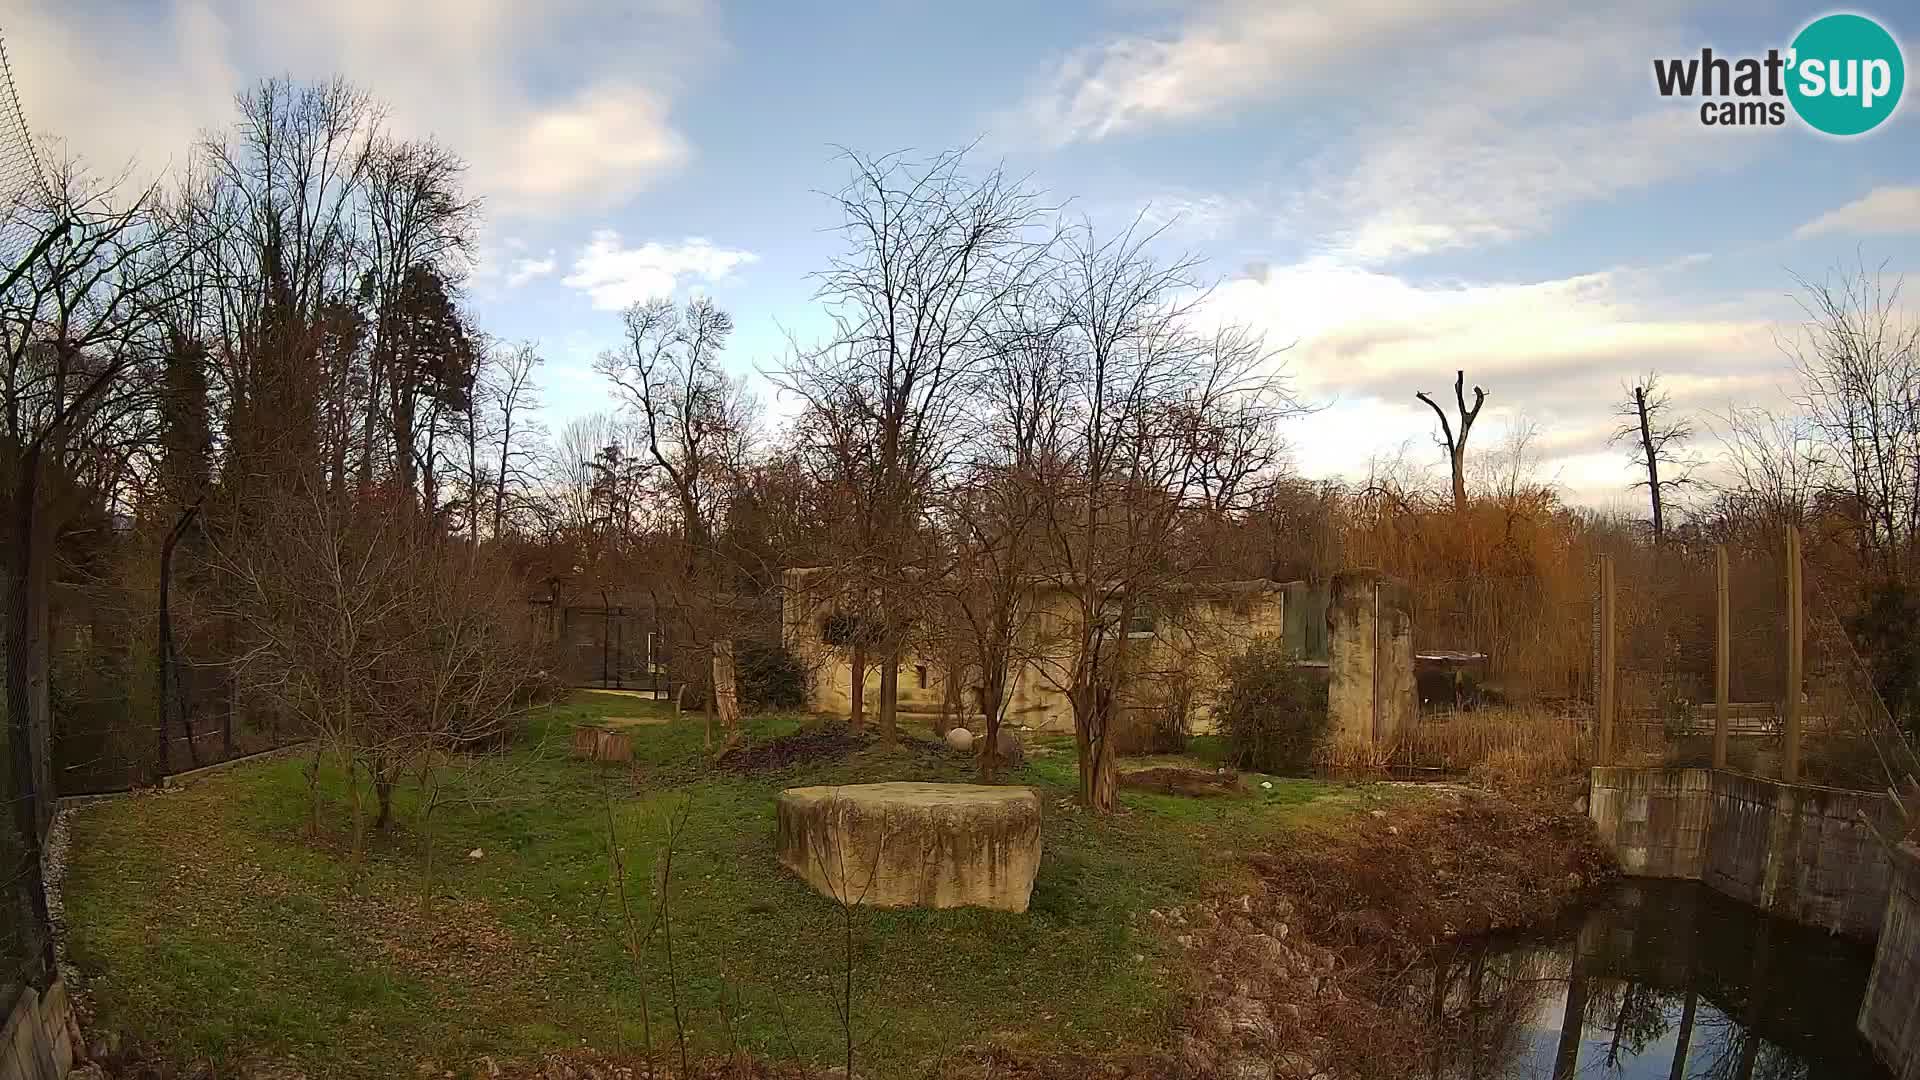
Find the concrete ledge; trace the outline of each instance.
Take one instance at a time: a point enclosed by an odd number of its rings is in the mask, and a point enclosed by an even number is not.
[[[224,760],[184,771],[168,774],[161,779],[161,786],[169,788],[184,787],[204,777],[242,764],[295,754],[312,748],[312,740],[306,740]]]

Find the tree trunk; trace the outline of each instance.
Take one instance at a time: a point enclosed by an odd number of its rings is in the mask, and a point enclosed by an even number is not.
[[[378,809],[374,827],[376,831],[384,832],[390,825],[392,816],[392,798],[394,783],[392,777],[383,772],[375,774],[374,784],[378,803]]]
[[[857,732],[864,728],[864,684],[866,669],[866,651],[864,645],[855,645],[852,650],[850,660],[850,711],[849,722],[852,729]]]
[[[980,756],[980,766],[982,783],[994,784],[999,763],[999,749],[998,738],[1003,722],[1004,677],[990,669],[984,676],[982,694],[982,711],[984,715],[984,730],[985,746]]]
[[[1658,470],[1658,459],[1651,431],[1645,387],[1636,387],[1634,393],[1643,451],[1647,469],[1653,533],[1656,546],[1664,543],[1664,529],[1662,496]]]
[[[1559,1037],[1556,1050],[1553,1080],[1571,1080],[1577,1072],[1584,1025],[1584,1018],[1589,988],[1578,941],[1574,945]]]
[[[1670,1080],[1684,1080],[1685,1071],[1692,1031],[1695,1023],[1698,998],[1697,991],[1689,990],[1686,995],[1676,1041],[1675,1050],[1670,1073]]]
[[[158,754],[155,780],[165,776],[170,768],[169,737],[169,712],[174,702],[175,671],[177,662],[173,639],[170,604],[173,555],[179,541],[199,511],[200,504],[197,500],[184,509],[164,540],[160,560],[158,588],[157,696],[158,726]]]
[[[1075,711],[1076,740],[1080,767],[1080,797],[1084,806],[1098,814],[1110,813],[1114,806],[1117,787],[1116,766],[1110,734],[1112,695],[1103,686],[1081,686],[1069,696]]]
[[[960,685],[962,676],[961,665],[956,656],[950,654],[945,671],[941,706],[936,718],[934,729],[935,738],[941,740],[956,726],[961,726]]]
[[[879,735],[881,744],[888,748],[896,744],[896,730],[899,664],[902,654],[896,649],[891,649],[885,659],[880,674]]]
[[[1450,454],[1452,494],[1453,509],[1457,513],[1464,511],[1467,504],[1467,495],[1465,477],[1465,448],[1464,439]]]
[[[732,742],[740,725],[740,709],[738,700],[732,639],[716,638],[712,645],[712,666],[713,695],[719,727],[725,741]]]

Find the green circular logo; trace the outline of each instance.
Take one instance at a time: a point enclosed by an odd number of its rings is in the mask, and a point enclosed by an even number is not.
[[[1819,131],[1836,136],[1856,136],[1877,127],[1895,111],[1904,89],[1904,56],[1895,38],[1875,21],[1857,14],[1843,13],[1826,15],[1808,24],[1792,41],[1787,94],[1795,111],[1807,124]]]

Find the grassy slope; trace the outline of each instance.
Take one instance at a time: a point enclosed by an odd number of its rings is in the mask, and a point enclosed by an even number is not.
[[[308,802],[300,759],[240,767],[184,789],[80,809],[65,890],[72,957],[88,979],[101,1026],[179,1062],[290,1058],[325,1075],[411,1075],[422,1061],[464,1073],[482,1054],[511,1058],[582,1043],[609,1050],[639,1045],[641,979],[625,952],[606,850],[609,810],[626,856],[630,891],[640,908],[669,816],[684,803],[689,822],[675,858],[672,915],[682,1011],[698,1052],[727,1049],[722,992],[736,1000],[731,1025],[743,1047],[775,1058],[833,1061],[841,1037],[831,994],[843,970],[840,911],[780,869],[773,856],[772,796],[784,786],[891,779],[971,779],[966,759],[902,750],[746,777],[702,772],[698,718],[635,731],[636,768],[605,770],[566,757],[570,723],[597,715],[641,715],[658,705],[588,692],[538,717],[523,746],[483,767],[449,776],[427,838],[412,789],[399,796],[401,824],[374,845],[357,877],[346,854],[348,813],[342,776],[323,774],[323,836],[305,836]],[[1326,817],[1370,797],[1358,790],[1293,779],[1230,801],[1124,793],[1125,813],[1101,822],[1074,809],[1072,746],[1055,745],[1011,779],[1038,787],[1046,801],[1045,854],[1029,913],[863,910],[855,915],[856,1023],[870,1068],[889,1076],[981,1037],[1060,1049],[1114,1049],[1162,1032],[1173,989],[1158,939],[1134,921],[1146,908],[1182,902],[1234,867],[1233,856],[1292,823]],[[646,957],[655,1043],[672,1032],[661,949]],[[756,739],[797,729],[800,717],[761,717],[748,723]]]

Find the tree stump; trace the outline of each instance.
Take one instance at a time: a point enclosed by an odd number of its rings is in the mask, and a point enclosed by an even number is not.
[[[614,762],[630,762],[633,757],[632,736],[623,732],[601,731],[596,756],[598,760]]]
[[[886,907],[983,907],[1022,913],[1027,909],[1041,854],[1041,801],[1031,788],[936,783],[885,783],[787,789],[777,799],[778,854],[782,864],[835,902]]]
[[[581,724],[574,727],[572,733],[572,753],[574,757],[591,759],[597,756],[602,729],[595,725]]]

